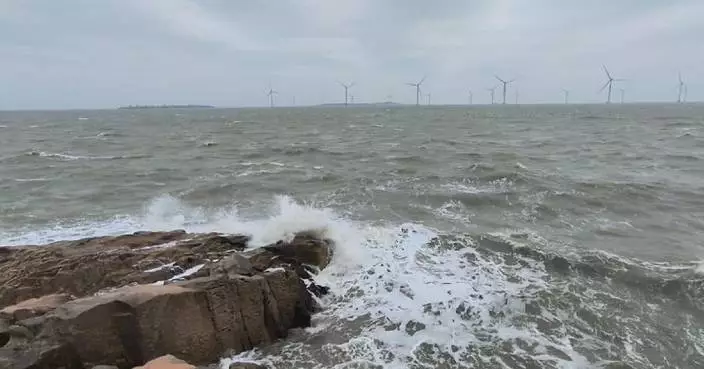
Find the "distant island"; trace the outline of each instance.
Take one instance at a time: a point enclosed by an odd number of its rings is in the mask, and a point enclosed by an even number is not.
[[[118,109],[163,109],[184,108],[215,108],[214,106],[206,105],[192,105],[187,105],[131,105],[118,107]]]
[[[399,103],[388,101],[383,102],[360,103],[348,103],[347,106],[369,106],[376,107],[391,106],[395,106],[404,105]],[[326,104],[321,104],[317,106],[328,107],[333,107],[346,106],[345,103],[324,103]]]

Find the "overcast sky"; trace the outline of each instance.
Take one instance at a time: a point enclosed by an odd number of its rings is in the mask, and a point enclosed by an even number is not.
[[[602,102],[606,95],[597,93],[606,80],[600,66],[605,63],[617,78],[625,78],[626,100],[676,100],[679,70],[688,84],[689,100],[704,100],[704,0],[599,0],[579,1],[549,0],[353,0],[285,0],[265,1],[235,0],[0,0],[0,109],[69,108],[106,108],[130,104],[211,104],[221,106],[266,106],[269,82],[279,93],[277,104],[290,105],[295,94],[297,104],[339,103],[345,96],[337,81],[355,81],[351,92],[359,103],[391,99],[404,103],[415,103],[415,89],[404,84],[428,76],[423,90],[432,93],[433,103],[467,103],[469,89],[473,90],[475,103],[489,102],[487,89],[498,84],[493,75],[518,79],[508,92],[512,102],[517,87],[522,103],[561,102],[563,88],[569,89],[574,102]]]

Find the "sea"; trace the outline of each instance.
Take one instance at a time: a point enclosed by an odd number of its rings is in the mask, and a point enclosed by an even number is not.
[[[318,275],[317,281],[332,288],[310,328],[292,331],[289,337],[271,345],[222,359],[223,368],[235,360],[255,361],[273,368],[526,368],[704,368],[704,104],[615,104],[611,105],[541,105],[341,107],[309,107],[258,109],[150,109],[0,112],[0,245],[37,245],[59,240],[151,230],[209,231],[251,234],[253,247],[293,236],[296,231],[315,230],[336,242],[332,264]]]

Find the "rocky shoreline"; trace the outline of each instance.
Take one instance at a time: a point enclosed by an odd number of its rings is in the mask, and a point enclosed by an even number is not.
[[[270,343],[287,336],[288,329],[308,327],[318,307],[314,297],[327,293],[327,288],[316,284],[312,277],[331,262],[333,242],[313,232],[299,232],[292,239],[257,248],[248,247],[249,238],[243,235],[193,234],[178,230],[169,232],[142,232],[114,237],[99,237],[34,246],[0,247],[0,369],[89,369],[104,366],[116,368],[191,368],[216,364],[221,357]],[[262,368],[254,364],[233,364],[232,368]]]

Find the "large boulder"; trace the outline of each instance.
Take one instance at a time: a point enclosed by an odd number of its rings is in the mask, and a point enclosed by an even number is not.
[[[46,317],[45,327],[41,335],[51,340],[68,342],[73,346],[84,363],[111,365],[126,367],[137,365],[148,359],[173,352],[193,362],[206,362],[216,357],[222,352],[222,347],[218,343],[205,292],[174,285],[162,286],[140,285],[122,288],[107,294],[74,300],[60,307]]]

